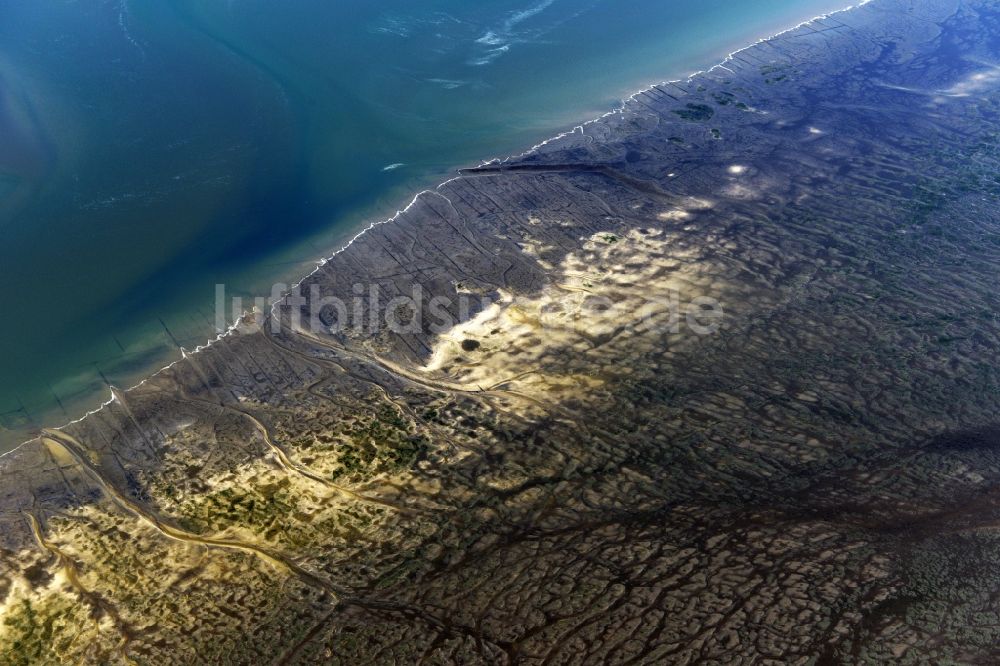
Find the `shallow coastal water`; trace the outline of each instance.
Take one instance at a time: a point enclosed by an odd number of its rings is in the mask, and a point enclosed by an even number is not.
[[[369,219],[385,216],[453,166],[525,148],[573,123],[611,108],[618,98],[648,82],[681,75],[714,62],[732,48],[847,2],[780,0],[735,5],[721,0],[615,3],[610,0],[519,0],[402,2],[239,1],[85,2],[55,6],[16,0],[0,6],[0,267],[8,307],[0,336],[0,450],[37,425],[63,422],[106,396],[105,382],[125,385],[209,337],[214,326],[215,284],[224,282],[231,294],[268,293],[271,282],[296,278]]]

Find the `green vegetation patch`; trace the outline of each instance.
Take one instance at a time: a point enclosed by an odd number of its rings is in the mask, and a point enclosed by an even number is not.
[[[68,598],[61,596],[49,596],[44,599],[32,601],[24,599],[8,608],[0,626],[0,664],[23,665],[63,662],[81,647],[75,644],[80,628],[87,625],[86,612]]]
[[[233,525],[248,527],[257,533],[264,534],[296,512],[296,502],[290,491],[290,482],[285,478],[273,484],[253,486],[234,486],[184,502],[180,507],[185,528],[202,533],[219,531]]]
[[[374,416],[360,420],[351,425],[344,437],[336,444],[335,449],[339,455],[339,465],[332,475],[334,480],[345,479],[356,481],[382,473],[391,473],[408,469],[428,451],[428,442],[422,435],[414,433],[412,424],[401,415],[397,409],[384,405]]]
[[[710,119],[714,116],[715,112],[710,106],[703,104],[698,104],[688,103],[684,109],[676,109],[672,112],[685,120],[692,121],[706,121]]]

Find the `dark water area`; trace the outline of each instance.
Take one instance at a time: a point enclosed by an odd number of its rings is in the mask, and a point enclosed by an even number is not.
[[[107,396],[107,383],[125,386],[213,336],[215,284],[225,284],[229,294],[268,294],[273,281],[296,279],[370,220],[386,216],[456,166],[520,150],[615,105],[617,99],[645,83],[682,75],[716,61],[730,49],[846,3],[827,0],[773,0],[740,4],[711,0],[613,2],[609,0],[370,1],[256,0],[83,1],[70,4],[11,0],[0,5],[0,271],[6,304],[0,340],[0,451],[35,428],[75,418]]]

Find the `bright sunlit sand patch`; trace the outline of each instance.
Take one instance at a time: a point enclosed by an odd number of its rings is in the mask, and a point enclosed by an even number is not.
[[[726,186],[722,191],[725,196],[736,199],[749,200],[758,198],[759,194],[757,190],[739,183],[733,183]]]
[[[1000,86],[1000,66],[990,63],[980,63],[986,68],[968,75],[947,88],[941,89],[924,89],[883,83],[882,86],[890,89],[903,91],[911,94],[931,97],[933,103],[938,105],[947,103],[949,99],[970,97],[983,94]]]
[[[683,201],[684,205],[683,207],[689,210],[701,211],[702,210],[708,210],[714,207],[715,203],[709,200],[695,197],[686,197]]]
[[[940,94],[949,97],[966,97],[974,95],[996,88],[1000,81],[1000,67],[993,65],[989,65],[989,69],[977,72],[968,76],[947,89],[940,91]]]
[[[553,270],[554,266],[542,258],[545,253],[555,249],[551,244],[545,244],[535,241],[523,242],[518,244],[521,249],[526,255],[530,256],[536,260],[540,266],[547,270]]]
[[[681,209],[675,209],[673,210],[665,211],[658,214],[657,218],[662,221],[682,221],[690,219],[692,215],[688,211]]]
[[[2,629],[5,624],[4,619],[6,619],[14,608],[21,605],[27,600],[36,599],[49,594],[58,593],[66,583],[65,575],[61,571],[52,578],[44,588],[33,589],[29,581],[22,576],[15,576],[10,578],[10,585],[5,598],[0,604],[0,641],[4,636]],[[38,553],[28,550],[23,550],[18,554],[17,559],[23,562],[29,562],[39,557]]]
[[[678,246],[674,232],[635,228],[623,234],[601,232],[583,240],[580,249],[564,257],[550,273],[551,282],[538,293],[520,294],[500,290],[498,299],[472,319],[454,327],[437,337],[430,360],[421,370],[473,391],[499,390],[556,401],[562,397],[582,398],[616,376],[634,371],[627,359],[649,346],[664,349],[690,333],[677,324],[695,299],[717,293],[716,285],[696,251]],[[692,216],[688,211],[677,209],[659,214],[661,220],[681,220]],[[688,202],[705,209],[711,203],[693,198]]]

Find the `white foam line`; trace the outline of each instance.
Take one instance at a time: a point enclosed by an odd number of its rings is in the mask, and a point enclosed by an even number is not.
[[[305,281],[317,273],[331,260],[349,248],[362,236],[378,226],[393,222],[412,208],[424,194],[436,194],[436,191],[424,190],[417,194],[407,206],[388,219],[373,222],[353,236],[346,244],[329,256],[318,261],[316,267],[297,282],[271,304],[271,315],[274,316],[274,308]],[[191,351],[181,348],[182,357],[152,373],[141,381],[125,390],[126,393],[141,387],[151,380],[182,362],[189,356],[210,348],[213,344],[222,340],[236,331],[244,320],[253,311],[243,311],[240,317],[222,333]],[[89,411],[81,417],[53,429],[61,430],[81,422],[105,409],[118,400],[113,387],[111,397],[96,408]],[[37,441],[38,436],[22,443],[10,451],[0,455],[0,460],[12,454],[29,443]],[[457,176],[442,183],[436,188],[438,189],[457,179]]]
[[[729,54],[719,63],[707,69],[696,72],[683,79],[670,80],[650,85],[624,99],[620,107],[576,126],[571,130],[554,136],[517,155],[508,156],[502,160],[496,158],[481,162],[481,165],[500,164],[529,155],[553,142],[579,132],[583,134],[585,127],[617,114],[624,113],[632,100],[659,85],[690,82],[696,77],[721,68],[731,72],[725,65],[733,61],[736,56],[743,52],[797,30],[814,22],[838,14],[851,11],[867,4],[873,0],[862,0],[857,4],[811,18],[795,26],[758,40]],[[393,222],[408,211],[426,194],[437,194],[441,188],[464,177],[460,175],[449,179],[436,186],[434,190],[424,190],[417,193],[408,205],[387,219],[373,222],[353,236],[347,243],[330,255],[317,261],[317,266],[271,304],[271,315],[274,316],[274,308],[305,281],[314,275],[334,258],[349,248],[361,237],[376,227]],[[239,319],[225,331],[189,352],[181,348],[182,357],[156,371],[146,378],[129,388],[125,392],[138,388],[186,359],[188,355],[197,354],[234,333],[250,311],[244,311]],[[52,429],[61,430],[81,422],[105,409],[117,400],[113,389],[111,398],[79,418]],[[30,443],[38,441],[39,436],[23,442],[13,449],[0,455],[0,470],[5,459]]]
[[[815,16],[792,27],[756,41],[730,53],[720,62],[705,70],[699,70],[682,79],[663,81],[649,85],[645,88],[637,91],[623,99],[619,107],[574,127],[570,130],[549,138],[519,154],[510,156],[503,159],[495,158],[482,162],[480,166],[495,164],[503,164],[513,159],[519,159],[529,155],[549,144],[577,133],[586,136],[584,132],[586,127],[599,122],[609,117],[624,113],[635,98],[659,86],[680,83],[689,83],[696,77],[711,73],[717,69],[724,69],[734,74],[726,65],[734,61],[735,57],[748,50],[781,37],[786,34],[793,32],[816,21],[828,18],[837,14],[848,12],[868,4],[873,0],[862,0],[858,3],[838,10]]]

